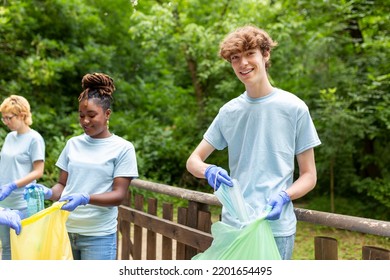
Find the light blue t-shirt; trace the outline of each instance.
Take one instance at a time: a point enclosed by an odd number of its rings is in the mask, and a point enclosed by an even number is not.
[[[98,139],[92,138],[85,134],[69,139],[56,164],[61,169],[68,172],[68,176],[66,186],[61,197],[74,193],[81,193],[96,194],[108,192],[112,190],[114,177],[138,177],[138,171],[135,150],[132,143],[118,136],[114,135],[107,138]],[[104,207],[89,204],[77,207],[69,216],[67,223],[67,228],[68,232],[91,236],[99,236],[108,235],[116,232],[117,228],[117,219],[118,209],[116,206],[110,207]]]
[[[45,145],[44,140],[38,132],[30,128],[30,131],[23,134],[19,134],[15,131],[8,133],[5,139],[0,156],[0,185],[7,184],[24,177],[33,170],[33,163],[36,161],[45,160]],[[2,201],[0,201],[0,207],[16,209],[20,210],[27,207],[26,201],[23,196],[24,187],[20,187],[15,190],[6,198]],[[30,183],[35,183],[35,180]]]
[[[254,99],[249,97],[245,92],[238,97],[230,101],[224,105],[204,135],[204,139],[216,149],[221,150],[228,147],[230,177],[237,179],[242,189],[245,201],[258,213],[262,211],[271,196],[289,188],[293,184],[294,166],[294,159],[296,155],[321,144],[306,104],[296,96],[288,92],[275,88],[270,94],[264,97]],[[296,219],[293,208],[293,204],[291,202],[285,206],[280,219],[270,222],[274,236],[288,236],[296,232]],[[235,226],[239,226],[239,222],[228,214],[226,209],[222,209],[222,221]]]

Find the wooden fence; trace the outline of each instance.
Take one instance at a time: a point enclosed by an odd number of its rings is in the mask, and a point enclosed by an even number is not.
[[[209,207],[221,207],[220,203],[214,195],[151,182],[137,179],[133,179],[130,191],[123,204],[119,206],[118,227],[118,259],[127,260],[131,259],[138,260],[144,259],[149,260],[159,259],[164,260],[188,260],[198,253],[206,250],[211,244],[213,240],[211,233],[212,218]],[[321,225],[367,234],[390,237],[390,222],[356,217],[329,213],[298,208],[294,208],[298,220]],[[338,243],[336,239],[318,235],[314,240],[315,260],[338,260]],[[390,250],[372,246],[362,246],[362,260],[390,260]],[[180,198],[187,205],[176,207],[171,203],[158,201],[157,197],[164,197],[164,196]],[[147,198],[140,193],[147,193]]]

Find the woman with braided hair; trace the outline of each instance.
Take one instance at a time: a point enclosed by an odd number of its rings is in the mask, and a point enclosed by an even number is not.
[[[114,83],[111,77],[102,73],[85,74],[82,80],[82,86],[83,90],[79,97],[79,122],[85,133],[69,139],[56,164],[60,169],[58,182],[50,189],[40,185],[51,200],[68,201],[61,208],[71,212],[66,224],[72,247],[73,258],[77,260],[112,260],[116,259],[117,246],[116,241],[118,205],[122,202],[127,192],[132,179],[138,176],[135,150],[132,143],[110,132],[108,126],[111,110],[112,95],[115,89]]]

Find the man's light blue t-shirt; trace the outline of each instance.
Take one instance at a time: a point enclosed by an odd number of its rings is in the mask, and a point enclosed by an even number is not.
[[[135,151],[134,147],[132,143],[118,136],[114,135],[107,138],[99,139],[92,138],[85,134],[69,139],[56,164],[61,169],[68,172],[67,183],[61,197],[74,193],[82,193],[95,194],[111,192],[114,178],[119,177],[138,177],[138,172]],[[117,219],[118,209],[116,206],[110,207],[104,207],[88,204],[89,205],[77,207],[69,216],[67,223],[67,228],[68,232],[77,233],[89,236],[101,236],[115,233],[117,229]]]
[[[245,92],[238,97],[230,101],[224,105],[204,135],[204,139],[216,149],[221,150],[227,147],[228,149],[230,176],[238,180],[242,190],[245,201],[251,206],[256,213],[260,213],[266,205],[268,200],[271,196],[289,188],[293,182],[294,168],[294,160],[296,155],[321,144],[306,104],[296,96],[288,92],[275,88],[270,94],[264,97],[254,99],[249,97]],[[292,202],[284,207],[280,220],[270,221],[274,236],[288,236],[296,232],[296,219]],[[235,226],[239,226],[238,221],[232,217],[223,208],[222,213],[222,221]]]
[[[45,160],[45,143],[43,138],[37,131],[30,129],[27,133],[19,134],[15,131],[8,133],[5,139],[0,156],[0,185],[11,183],[28,175],[33,169],[33,165],[35,161]],[[0,201],[0,207],[17,209],[20,210],[28,207],[23,195],[24,187],[20,187],[15,190],[6,198],[2,201]],[[34,183],[37,181],[35,180],[30,183]]]

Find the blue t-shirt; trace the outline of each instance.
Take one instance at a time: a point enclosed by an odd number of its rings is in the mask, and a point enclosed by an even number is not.
[[[5,139],[0,156],[0,185],[8,184],[24,177],[33,171],[33,165],[35,161],[45,160],[45,143],[43,138],[37,131],[30,129],[27,133],[19,134],[15,131],[8,133]],[[28,207],[23,195],[24,187],[20,187],[15,190],[6,198],[0,202],[1,207],[21,210]],[[30,183],[34,183],[37,181],[35,180]]]
[[[66,186],[62,194],[64,196],[74,193],[81,193],[96,194],[108,192],[112,191],[113,181],[115,177],[128,177],[133,178],[138,176],[137,162],[134,147],[132,143],[118,136],[114,135],[107,138],[98,139],[92,138],[85,134],[69,139],[56,164],[61,169],[68,172],[68,176]],[[103,207],[89,204],[84,206],[80,206],[71,212],[67,221],[67,228],[68,232],[77,233],[90,236],[101,236],[115,233],[117,229],[117,219],[118,209],[116,206],[110,207]]]
[[[228,147],[230,176],[238,180],[243,192],[244,199],[256,213],[261,213],[271,196],[289,188],[293,184],[294,166],[294,159],[296,155],[321,144],[306,104],[296,96],[288,92],[275,88],[270,94],[264,97],[254,99],[249,97],[245,92],[238,97],[230,101],[224,105],[204,135],[204,139],[216,149],[221,150]],[[289,203],[285,206],[280,219],[270,222],[274,236],[288,236],[296,232],[296,219],[293,208],[293,204]],[[222,209],[222,221],[235,226],[239,226],[239,222],[227,213],[226,209]]]

